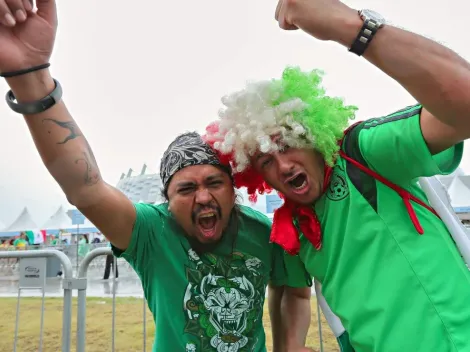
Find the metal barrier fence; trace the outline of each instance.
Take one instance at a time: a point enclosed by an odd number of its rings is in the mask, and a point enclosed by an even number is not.
[[[69,352],[71,344],[72,306],[73,273],[71,261],[64,253],[56,250],[37,250],[35,251],[8,251],[0,252],[0,259],[7,259],[15,258],[20,260],[19,266],[20,276],[17,305],[14,342],[13,351],[16,351],[18,334],[21,291],[26,289],[42,289],[42,298],[39,351],[42,351],[44,312],[44,300],[47,270],[47,261],[51,258],[55,258],[59,260],[62,265],[64,278],[63,287],[64,294],[63,295],[62,332],[62,352]]]
[[[77,312],[77,352],[85,352],[86,346],[86,301],[87,297],[86,293],[87,285],[87,274],[91,263],[97,258],[112,255],[112,252],[110,248],[99,248],[89,252],[85,257],[78,268],[77,279],[80,283],[80,287],[78,288],[77,305],[78,303]],[[113,298],[112,311],[112,332],[111,351],[115,352],[115,323],[116,301],[116,286],[113,284],[112,300]],[[147,305],[144,297],[143,302],[143,352],[146,351],[146,310]],[[113,265],[113,281],[116,281],[117,258],[113,257],[114,262]]]
[[[107,243],[92,243],[94,244],[80,245],[73,244],[71,245],[58,245],[54,246],[50,245],[46,245],[32,246],[28,247],[27,251],[45,250],[43,249],[52,250],[57,250],[62,252],[69,258],[73,268],[75,277],[77,273],[78,268],[88,253],[99,248],[107,248]],[[9,277],[12,279],[18,279],[19,275],[19,268],[17,260],[13,257],[10,259],[0,259],[0,278]],[[117,260],[120,271],[120,275],[123,277],[129,277],[139,279],[136,273],[124,259],[119,258]],[[104,271],[106,264],[105,257],[99,257],[90,264],[90,269],[93,269],[95,275],[100,271]],[[0,247],[0,253],[9,252],[16,252],[17,250],[13,249],[5,250]]]

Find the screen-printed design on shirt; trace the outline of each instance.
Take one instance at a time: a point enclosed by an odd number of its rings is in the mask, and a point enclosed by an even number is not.
[[[187,351],[247,352],[252,351],[258,339],[254,335],[254,327],[262,318],[262,306],[264,299],[265,284],[261,271],[263,264],[259,259],[237,251],[230,258],[205,255],[203,262],[194,250],[190,249],[188,253],[190,264],[186,271],[188,283],[184,297],[184,307],[187,320],[184,332],[194,336],[194,340],[185,347]]]
[[[327,193],[327,197],[331,200],[335,201],[339,201],[345,199],[349,194],[349,190],[345,173],[341,166],[338,165],[334,168],[330,183],[326,193]]]

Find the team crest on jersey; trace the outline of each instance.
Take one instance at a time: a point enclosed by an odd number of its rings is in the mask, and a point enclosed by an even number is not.
[[[186,345],[186,351],[197,352],[215,351],[220,352],[245,352],[252,351],[258,341],[253,328],[262,320],[262,308],[265,292],[264,278],[261,274],[263,270],[263,263],[257,258],[241,253],[234,253],[232,258],[225,258],[208,255],[204,258],[209,259],[210,263],[203,262],[194,250],[190,249],[188,253],[190,261],[190,266],[186,268],[188,283],[184,297],[184,307],[187,320],[184,332],[194,336],[194,341]]]
[[[326,193],[328,198],[334,201],[339,201],[345,199],[349,194],[349,190],[347,182],[346,175],[344,171],[340,166],[336,166],[333,171],[328,189]]]

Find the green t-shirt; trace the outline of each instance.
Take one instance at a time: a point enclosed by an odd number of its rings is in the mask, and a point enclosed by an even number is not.
[[[156,333],[153,351],[163,352],[178,351],[204,352],[209,351],[227,351],[240,352],[245,351],[262,352],[267,351],[262,319],[266,285],[270,281],[275,285],[284,285],[286,277],[282,248],[269,242],[271,223],[266,216],[246,206],[239,206],[238,219],[232,218],[229,228],[219,244],[212,252],[199,255],[192,249],[183,231],[168,211],[167,204],[155,205],[136,204],[137,217],[130,245],[124,253],[113,247],[115,255],[124,257],[135,270],[142,281],[145,297],[156,324]]]
[[[350,336],[351,344],[357,352],[389,352],[470,351],[470,273],[444,224],[439,218],[423,207],[411,202],[424,231],[420,236],[411,221],[401,197],[393,190],[368,176],[340,157],[334,168],[329,190],[315,203],[315,210],[322,226],[323,246],[319,252],[302,236],[299,257],[309,273],[322,283],[322,291],[333,312],[339,317]],[[419,120],[421,106],[415,106],[383,118],[368,120],[355,127],[348,135],[343,145],[345,153],[426,202],[425,196],[417,183],[417,178],[450,173],[456,169],[462,157],[463,147],[461,143],[437,155],[431,155],[422,136]]]
[[[26,247],[28,243],[27,242],[27,241],[21,238],[17,238],[14,242],[13,245],[16,247]]]

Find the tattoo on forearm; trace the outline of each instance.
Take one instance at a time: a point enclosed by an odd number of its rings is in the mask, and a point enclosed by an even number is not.
[[[85,167],[85,169],[83,177],[85,185],[91,186],[97,184],[101,178],[100,174],[95,157],[91,148],[87,141],[82,134],[74,121],[59,121],[51,118],[47,118],[42,120],[42,123],[49,122],[69,131],[68,135],[62,140],[56,143],[61,145],[65,144],[70,141],[78,138],[79,137],[83,137],[86,146],[86,150],[82,152],[83,156],[75,160],[76,165],[83,164]],[[49,129],[48,131],[49,135],[51,132]]]
[[[65,137],[65,139],[59,142],[56,143],[58,144],[65,144],[71,140],[75,139],[82,136],[81,132],[80,132],[78,127],[74,121],[60,121],[53,119],[49,118],[45,118],[44,120],[43,118],[43,123],[48,122],[50,122],[56,125],[65,129],[69,130],[69,134]],[[48,133],[52,133],[49,130]]]
[[[90,186],[95,184],[99,182],[100,178],[100,174],[96,164],[96,161],[90,147],[87,142],[88,152],[83,152],[83,157],[76,160],[75,163],[78,164],[83,163],[86,168],[84,174],[84,180],[85,184]]]

